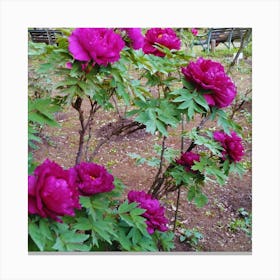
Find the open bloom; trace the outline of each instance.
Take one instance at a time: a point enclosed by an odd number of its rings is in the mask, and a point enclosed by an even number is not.
[[[198,32],[199,31],[195,28],[193,28],[192,27],[191,32],[194,36],[197,36]]]
[[[179,50],[181,46],[181,42],[179,38],[177,36],[173,29],[169,28],[151,28],[146,32],[144,42],[143,50],[145,54],[153,54],[153,55],[162,57],[166,55],[165,54],[157,49],[154,45],[157,43],[166,47],[171,50],[173,49],[178,50]]]
[[[78,187],[80,194],[86,196],[90,196],[99,193],[108,192],[114,189],[114,183],[113,185],[114,178],[103,166],[93,163],[83,162],[75,166],[75,169],[77,173],[77,181]]]
[[[144,43],[144,36],[142,35],[141,28],[121,28],[122,31],[123,29],[126,33],[130,41],[130,44],[128,45],[131,45],[133,49],[137,50],[142,48]]]
[[[168,230],[167,223],[168,223],[168,219],[164,216],[164,207],[162,207],[157,199],[154,199],[148,194],[143,191],[130,191],[128,194],[128,199],[130,203],[133,202],[137,202],[140,208],[147,210],[141,215],[146,218],[147,230],[149,234],[153,234],[155,230],[158,230],[163,232]]]
[[[72,33],[68,39],[69,41],[69,50],[72,54],[75,59],[81,61],[88,61],[92,60],[98,64],[101,65],[107,66],[108,63],[114,63],[120,59],[120,51],[124,48],[125,44],[120,35],[114,32],[114,30],[109,28],[76,28]]]
[[[186,152],[182,154],[180,158],[176,160],[176,163],[181,165],[184,166],[186,171],[189,172],[191,172],[189,171],[195,172],[191,170],[191,168],[195,161],[200,161],[200,155],[192,152]]]
[[[76,178],[76,173],[74,169],[65,170],[55,162],[54,162],[47,159],[35,169],[34,174],[28,177],[28,212],[31,214],[37,214],[44,218],[48,217],[60,222],[61,222],[60,216],[68,215],[73,216],[75,215],[74,208],[80,209],[81,207],[79,203],[79,195],[75,184]]]
[[[213,133],[213,138],[220,143],[224,150],[222,152],[223,157],[224,161],[228,156],[230,160],[230,161],[237,162],[241,160],[244,155],[244,148],[242,144],[242,139],[235,133],[237,132],[232,131],[230,135],[227,134],[221,131],[217,131]]]
[[[209,105],[216,106],[220,108],[226,107],[230,105],[234,99],[237,93],[236,88],[229,76],[225,73],[224,68],[220,63],[207,59],[201,57],[196,60],[198,61],[190,62],[187,67],[182,68],[182,72],[187,80],[196,84],[198,89],[201,88],[211,91],[209,93],[203,95]]]

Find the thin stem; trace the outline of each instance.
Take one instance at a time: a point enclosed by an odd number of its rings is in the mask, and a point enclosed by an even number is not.
[[[179,187],[178,190],[177,196],[176,207],[174,221],[173,230],[174,234],[176,229],[177,217],[179,208],[179,204],[181,191],[181,187]]]
[[[81,108],[82,103],[83,99],[81,97],[77,97],[76,101],[73,104],[72,102],[72,107],[78,111],[80,124],[81,125],[81,129],[79,131],[80,136],[79,141],[79,145],[77,154],[75,163],[77,164],[81,161],[82,153],[83,148],[85,131],[84,118],[83,111]]]
[[[162,157],[164,157],[165,145],[166,136],[163,136],[162,146],[161,150],[160,161],[160,165],[157,173],[154,180],[152,187],[150,189],[149,194],[151,190],[152,194],[154,194],[155,190],[156,192],[158,188],[156,186],[158,183],[159,178],[162,172],[163,162],[164,158]]]
[[[207,115],[202,119],[200,123],[196,128],[196,132],[199,132],[205,124],[209,119],[210,118],[210,114]],[[195,141],[192,141],[187,150],[187,152],[189,152],[197,145],[193,142]]]
[[[166,194],[166,187],[168,188],[171,186],[165,186],[167,180],[167,176],[166,175],[168,171],[174,167],[173,163],[170,163],[169,165],[164,172],[163,172],[161,177],[159,176],[162,170],[159,172],[157,174],[152,185],[149,190],[148,193],[153,195],[153,197],[159,198],[159,195],[162,194]],[[200,123],[196,128],[197,133],[199,131],[200,131],[205,124],[209,119],[210,118],[210,114],[209,114],[203,118]],[[196,145],[193,140],[187,149],[188,152],[192,150]],[[176,185],[175,191],[178,187]],[[163,187],[165,190],[162,189],[162,185]],[[172,186],[171,189],[174,189]]]
[[[88,97],[90,102],[91,108],[89,117],[88,122],[88,137],[85,150],[85,157],[88,162],[89,160],[88,155],[89,143],[92,135],[91,131],[92,133],[92,127],[94,111],[94,107],[96,107],[97,103],[92,101],[90,97]]]
[[[250,29],[247,29],[243,37],[242,38],[240,46],[238,51],[233,60],[229,66],[228,71],[227,69],[227,73],[229,73],[231,69],[236,63],[236,61],[237,61],[240,54],[243,50],[245,46],[245,43],[249,38],[252,32],[252,31],[251,27]]]
[[[98,142],[93,152],[90,157],[89,161],[93,161],[94,158],[98,153],[101,147],[108,142],[109,142],[112,137],[118,135],[123,134],[127,135],[132,133],[140,129],[146,128],[144,127],[146,126],[142,124],[135,121],[133,121],[127,124],[122,124],[122,125],[117,127],[111,132]]]
[[[183,137],[184,129],[184,115],[182,115],[181,130],[181,154],[183,152],[184,148],[184,135]]]
[[[114,101],[115,108],[120,119],[124,118],[123,117],[120,112],[118,105],[115,99],[114,94],[112,97],[113,103]]]

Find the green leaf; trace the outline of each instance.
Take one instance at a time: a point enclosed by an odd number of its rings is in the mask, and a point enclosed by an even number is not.
[[[91,246],[84,244],[72,243],[68,243],[70,244],[66,244],[66,247],[67,251],[71,251],[72,252],[77,251],[86,252],[90,251],[91,247]]]
[[[182,80],[181,80],[184,87],[192,91],[195,89],[195,85],[192,83],[188,81],[183,77]]]
[[[112,244],[111,233],[110,235],[108,231],[109,229],[110,228],[106,228],[107,224],[106,222],[100,221],[96,221],[96,222],[92,224],[92,230],[96,232],[99,236],[110,244]]]
[[[154,121],[150,120],[145,123],[146,127],[146,132],[153,134],[155,134],[156,129],[156,125]]]
[[[141,112],[135,119],[135,121],[139,122],[143,124],[146,124],[149,120],[149,116],[147,112],[145,111],[146,112]]]
[[[196,187],[195,186],[191,186],[188,191],[187,198],[189,201],[192,201],[195,197],[197,193]]]
[[[49,227],[48,220],[44,219],[40,219],[39,224],[39,230],[44,237],[49,240],[53,240],[53,237]]]
[[[237,162],[232,162],[230,165],[229,172],[232,172],[237,174],[241,177],[245,172],[246,171],[242,164],[243,163]]]
[[[187,112],[188,119],[191,120],[193,118],[195,110],[195,104],[193,100],[192,99],[189,103],[189,104]]]
[[[119,228],[117,232],[117,236],[116,240],[120,242],[120,243],[123,248],[124,249],[128,251],[131,251],[131,248],[132,244],[130,240],[131,239],[127,237],[126,230],[122,228]]]
[[[73,225],[73,229],[80,230],[89,230],[93,227],[92,226],[88,218],[82,217],[76,219],[77,222]]]
[[[59,126],[59,124],[55,121],[52,119],[51,119],[45,115],[44,115],[39,112],[30,112],[28,115],[28,117],[29,121],[30,121],[41,124],[41,125],[45,125],[46,124],[50,126]]]
[[[61,237],[57,237],[55,244],[52,246],[52,248],[58,251],[66,251],[66,248],[63,242],[60,238]]]
[[[208,203],[208,199],[207,196],[206,196],[202,193],[198,194],[197,194],[194,199],[194,201],[196,205],[196,206],[200,208],[204,206]]]
[[[136,202],[130,203],[126,200],[126,201],[119,206],[118,210],[118,214],[126,213],[131,211],[131,210],[136,208],[138,204]]]
[[[142,242],[142,235],[140,231],[136,228],[131,228],[131,229],[128,234],[127,237],[128,238],[132,240],[132,245],[134,246],[140,242],[141,240]]]
[[[187,95],[182,95],[174,99],[173,102],[177,103],[178,102],[186,102],[188,104],[193,98],[193,96],[192,95],[188,93]],[[187,108],[188,106],[185,107],[185,108],[181,108],[183,109]]]
[[[43,63],[45,64],[41,64],[39,69],[37,70],[38,74],[41,74],[48,73],[53,69],[53,65],[50,63]]]
[[[138,216],[146,212],[146,209],[139,208],[135,208],[130,211],[131,216]]]
[[[28,232],[31,238],[39,249],[40,251],[44,251],[44,250],[46,243],[45,237],[41,234],[39,227],[34,223],[30,221],[29,220],[28,227]]]
[[[171,231],[168,231],[164,232],[158,232],[160,243],[161,241],[161,245],[164,251],[170,251],[170,250],[175,248],[174,241],[174,233]]]
[[[168,136],[168,133],[165,127],[161,121],[157,120],[155,122],[157,129],[162,135],[167,136]]]
[[[209,110],[209,107],[207,102],[203,96],[199,94],[195,95],[194,98],[195,102],[201,106],[207,111]]]
[[[118,93],[120,97],[121,96],[125,102],[126,105],[130,105],[130,97],[126,90],[125,89],[124,85],[120,83],[117,83],[117,87],[116,89],[117,95]]]
[[[127,214],[120,214],[120,218],[125,221],[128,225],[133,227],[134,226],[134,222],[131,216]]]
[[[61,239],[66,243],[80,243],[86,241],[89,237],[89,235],[87,234],[78,233],[70,231],[67,232],[62,234],[61,235]]]
[[[81,195],[79,201],[82,206],[86,208],[91,208],[92,206],[91,202],[90,197],[82,196]]]
[[[182,110],[186,109],[190,107],[191,102],[193,102],[192,99],[188,99],[190,100],[185,101],[178,106],[178,109]]]
[[[186,240],[186,236],[182,235],[181,234],[179,238],[180,242],[184,242]]]

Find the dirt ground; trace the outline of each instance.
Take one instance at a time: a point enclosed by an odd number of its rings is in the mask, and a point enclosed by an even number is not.
[[[200,209],[186,200],[186,192],[182,189],[176,234],[175,247],[174,251],[233,252],[251,252],[252,248],[251,238],[242,230],[231,230],[229,224],[239,218],[238,209],[243,208],[250,214],[252,209],[252,186],[251,157],[252,146],[250,142],[245,142],[246,155],[244,160],[248,162],[248,169],[245,175],[241,178],[232,175],[226,185],[222,186],[212,184],[207,186],[203,189],[209,200],[208,204]],[[131,189],[148,190],[158,169],[143,165],[136,165],[134,160],[127,153],[137,153],[144,157],[153,154],[153,144],[160,144],[159,138],[155,135],[147,134],[143,129],[127,136],[116,137],[102,146],[94,161],[104,165],[127,186],[126,193]],[[33,152],[35,160],[40,163],[46,158],[52,159],[67,169],[74,165],[78,147],[79,125],[77,112],[72,108],[68,108],[67,110],[57,113],[56,117],[61,126],[57,128],[48,127],[42,131],[44,142],[40,146],[39,150]],[[94,118],[92,137],[89,143],[89,155],[99,141],[104,135],[108,129],[108,123],[112,125],[118,121],[118,115],[112,111],[107,112],[98,111]],[[179,231],[184,228],[196,228],[204,235],[196,247],[188,243],[179,241]],[[243,108],[235,114],[234,120],[241,123],[245,134],[249,140],[251,133],[251,124],[247,117],[251,112],[251,103],[247,102]],[[235,69],[231,75],[240,93],[251,87],[251,73],[241,73]],[[173,193],[163,198],[162,202],[166,208],[166,214],[169,218],[174,216],[175,206],[177,193]],[[168,147],[180,148],[180,140],[176,131],[172,131],[166,143]],[[251,61],[247,62],[247,67],[251,68]],[[173,228],[173,223],[171,219],[169,227]],[[206,124],[210,127],[214,124]],[[186,148],[189,143],[185,142]],[[191,125],[185,129],[195,126]],[[195,121],[199,123],[199,118]],[[85,112],[87,108],[85,103]]]

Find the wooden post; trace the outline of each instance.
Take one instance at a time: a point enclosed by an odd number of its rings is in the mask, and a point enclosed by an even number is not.
[[[215,39],[211,39],[211,52],[215,52],[216,40]]]

